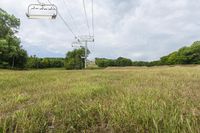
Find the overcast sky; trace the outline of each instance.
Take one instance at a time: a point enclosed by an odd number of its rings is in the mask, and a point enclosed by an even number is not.
[[[95,42],[88,45],[91,51],[90,59],[97,57],[116,58],[120,56],[126,57],[135,60],[154,60],[158,59],[162,56],[167,54],[182,47],[190,44],[195,41],[200,40],[200,0],[94,0]],[[23,47],[28,51],[29,55],[33,55],[35,54],[40,57],[64,57],[67,50],[72,50],[71,43],[74,39],[74,37],[64,24],[59,17],[55,20],[28,20],[25,15],[28,5],[32,3],[37,3],[37,0],[0,0],[0,8],[1,8],[21,19],[21,25],[19,35],[21,39]],[[58,6],[58,10],[65,19],[72,29],[77,35],[83,35],[88,34],[88,32],[83,10],[82,0],[50,0]],[[91,28],[91,0],[85,0],[90,24]],[[73,18],[72,20],[68,11],[69,10]],[[45,3],[45,0],[39,0]]]

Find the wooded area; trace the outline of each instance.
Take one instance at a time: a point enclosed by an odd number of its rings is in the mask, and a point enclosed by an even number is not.
[[[166,56],[160,58],[160,60],[156,61],[149,62],[139,61],[132,61],[129,59],[121,57],[115,60],[115,59],[97,58],[96,59],[96,64],[100,67],[119,66],[117,67],[124,66],[153,66],[170,65],[178,65],[195,64],[200,64],[200,41],[197,41],[192,44],[192,45],[188,47],[184,47]]]

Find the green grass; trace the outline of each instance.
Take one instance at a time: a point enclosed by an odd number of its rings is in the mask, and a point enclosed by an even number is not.
[[[0,132],[76,132],[138,132],[160,132],[171,133],[175,132],[186,133],[196,133],[200,132],[200,67],[179,67],[164,67],[142,68],[110,68],[102,70],[71,71],[59,70],[16,71],[0,70]]]

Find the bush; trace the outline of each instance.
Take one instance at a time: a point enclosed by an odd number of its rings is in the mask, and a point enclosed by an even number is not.
[[[121,57],[119,57],[119,58],[115,60],[111,59],[101,58],[96,58],[95,60],[95,64],[99,67],[109,67],[110,65],[110,67],[114,66],[118,66],[122,67],[127,66],[132,66],[132,61],[129,59]]]
[[[79,69],[83,69],[85,65],[84,58],[83,58],[85,55],[85,48],[81,47],[83,48],[72,50],[74,51],[70,51],[66,54],[65,63],[65,68],[68,70]],[[89,49],[87,53],[89,54],[90,53]]]
[[[64,67],[64,58],[39,58],[35,56],[32,56],[28,58],[28,61],[26,65],[27,68],[41,69],[44,68],[60,68]]]

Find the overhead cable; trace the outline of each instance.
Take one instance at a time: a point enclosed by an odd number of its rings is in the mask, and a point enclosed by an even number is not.
[[[75,38],[77,38],[76,34],[74,33],[72,29],[67,22],[62,16],[58,10],[58,15],[61,19],[70,32],[74,35]],[[51,4],[52,4],[50,0],[47,1]]]
[[[85,16],[87,26],[89,34],[89,36],[91,36],[90,32],[90,28],[87,15],[85,3],[85,0],[83,0],[83,5]]]

